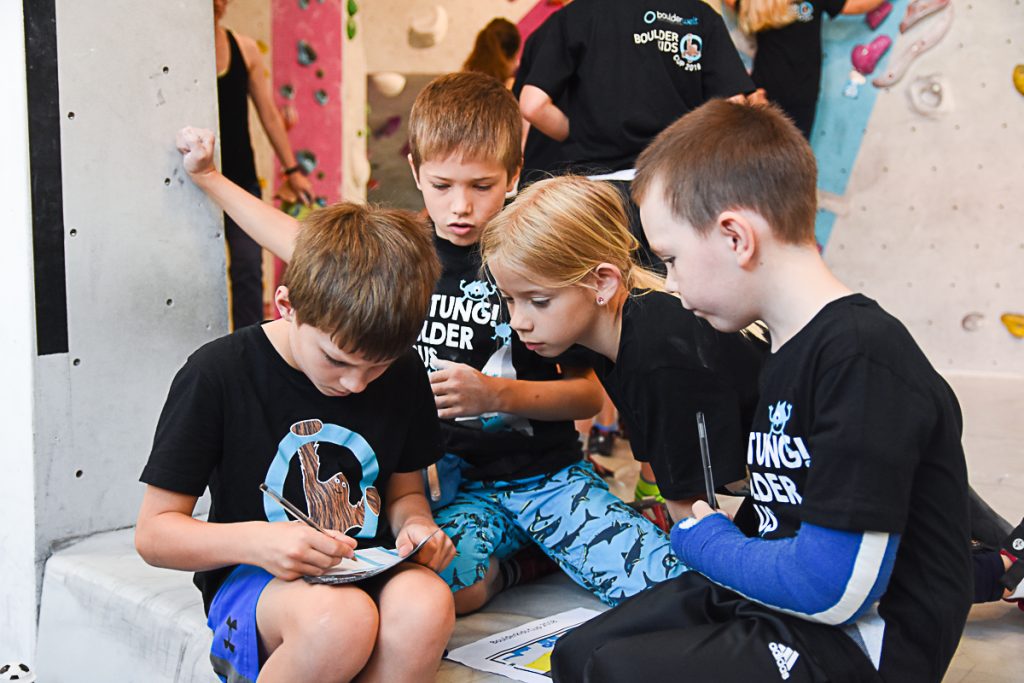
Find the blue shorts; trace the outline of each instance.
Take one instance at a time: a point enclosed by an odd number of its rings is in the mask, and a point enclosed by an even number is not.
[[[252,683],[256,681],[261,666],[259,637],[257,629],[256,614],[257,604],[262,592],[273,576],[262,568],[248,565],[239,565],[221,585],[211,603],[207,623],[213,633],[213,640],[210,656],[214,671],[222,681],[233,683]]]
[[[607,604],[614,605],[655,585],[688,570],[672,552],[668,536],[651,522],[618,499],[588,464],[576,463],[555,473],[513,481],[464,481],[452,503],[435,512],[437,524],[444,525],[459,554],[440,574],[454,592],[478,582],[485,576],[492,556],[500,560],[508,558],[530,543],[535,543],[571,578]]]

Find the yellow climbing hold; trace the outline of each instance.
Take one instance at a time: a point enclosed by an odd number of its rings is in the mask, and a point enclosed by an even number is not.
[[[1024,314],[1005,313],[1001,316],[1001,320],[1011,334],[1016,337],[1024,339]]]
[[[1013,71],[1013,82],[1015,87],[1020,94],[1024,95],[1024,64],[1017,64]]]

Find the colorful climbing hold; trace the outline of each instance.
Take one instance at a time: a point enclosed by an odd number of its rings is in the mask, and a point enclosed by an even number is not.
[[[304,40],[299,40],[297,44],[298,60],[299,65],[308,66],[317,61],[317,56],[311,45]]]
[[[396,115],[390,117],[379,127],[373,131],[373,137],[377,139],[391,136],[399,130],[401,123],[401,116]]]
[[[1024,64],[1019,64],[1014,67],[1012,79],[1015,87],[1020,94],[1024,95]]]
[[[862,74],[866,75],[871,73],[876,67],[878,62],[892,44],[892,40],[886,35],[879,35],[867,45],[858,44],[853,49],[851,56],[851,61],[855,69]]]
[[[1000,319],[1014,337],[1024,339],[1024,314],[1004,313]]]
[[[346,22],[346,34],[349,40],[354,38],[356,34],[357,30],[357,26],[353,17],[349,16]]]
[[[290,84],[285,84],[280,87],[279,91],[280,95],[286,99],[290,100],[294,99],[295,93],[294,87]]]
[[[307,9],[309,4],[309,0],[298,0],[298,7],[302,10],[303,10]]]
[[[877,29],[891,13],[893,8],[892,3],[887,0],[880,5],[866,14],[865,19],[869,27],[873,30]]]
[[[314,98],[317,103],[322,106],[327,105],[329,98],[328,94],[324,89],[319,89],[314,92]]]
[[[314,153],[308,150],[302,149],[295,152],[296,161],[302,168],[303,172],[307,175],[313,172],[317,165],[317,159]]]
[[[355,15],[358,11],[358,6],[355,0],[348,0],[346,7],[347,14],[351,17]]]

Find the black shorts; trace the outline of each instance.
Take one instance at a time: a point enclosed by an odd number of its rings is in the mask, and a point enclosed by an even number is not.
[[[689,683],[716,683],[765,681],[854,683],[881,681],[867,656],[838,628],[817,624],[776,612],[717,585],[696,572],[688,572],[682,576],[663,582],[580,626],[556,642],[552,660],[552,671],[555,682],[578,683],[646,682],[680,680]]]

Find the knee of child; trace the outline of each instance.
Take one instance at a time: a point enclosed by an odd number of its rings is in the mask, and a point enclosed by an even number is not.
[[[449,634],[454,627],[455,617],[455,607],[452,592],[447,584],[433,572],[424,570],[410,573],[406,589],[411,595],[412,599],[408,600],[404,609],[405,617],[409,622],[430,629],[435,632]]]
[[[325,650],[336,656],[336,642],[351,643],[354,650],[366,650],[367,654],[372,651],[379,622],[379,614],[376,604],[368,594],[354,587],[323,586],[312,586],[302,601],[297,602],[294,623],[298,624],[299,635],[310,642],[322,644]]]

